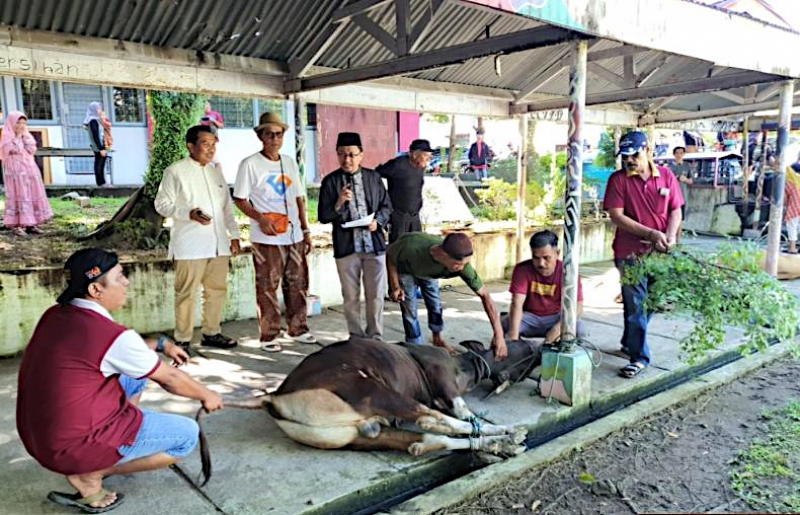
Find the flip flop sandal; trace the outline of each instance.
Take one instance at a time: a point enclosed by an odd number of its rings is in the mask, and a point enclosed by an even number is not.
[[[261,350],[265,352],[274,353],[281,352],[283,349],[280,343],[272,341],[274,342],[263,342],[261,346]]]
[[[619,376],[623,377],[628,379],[633,378],[640,373],[645,370],[646,366],[641,363],[637,362],[633,362],[626,365],[619,370]]]
[[[94,514],[107,512],[116,508],[122,504],[124,500],[124,494],[118,493],[115,501],[110,505],[103,507],[92,507],[91,503],[99,501],[111,493],[104,489],[95,494],[82,498],[79,493],[70,494],[66,493],[52,491],[48,493],[47,497],[50,501],[63,506],[74,507],[80,509],[82,513]]]
[[[313,344],[317,343],[316,338],[309,332],[304,333],[300,335],[295,336],[289,335],[287,331],[284,336],[289,340],[293,341],[306,344]]]

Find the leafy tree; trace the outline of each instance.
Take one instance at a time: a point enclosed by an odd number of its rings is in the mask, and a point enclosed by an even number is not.
[[[604,168],[616,168],[616,144],[614,134],[614,127],[607,127],[601,135],[598,148],[599,150],[597,157],[595,159],[595,165]],[[630,128],[623,128],[620,134],[624,134],[632,130]]]
[[[149,199],[154,199],[163,175],[163,171],[170,165],[188,156],[185,140],[186,131],[200,119],[205,98],[196,94],[155,91],[148,94],[148,106],[155,122],[149,166],[144,180],[145,196]]]

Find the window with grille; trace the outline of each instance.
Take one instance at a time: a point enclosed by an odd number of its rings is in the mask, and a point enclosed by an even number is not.
[[[223,117],[224,128],[251,128],[255,125],[254,118],[254,108],[253,99],[245,98],[227,97],[213,96],[208,98],[212,110],[220,113]]]
[[[284,117],[284,101],[275,99],[258,99],[258,112],[259,116],[265,112],[276,113]]]
[[[144,103],[144,91],[137,89],[113,87],[112,90],[112,95],[114,110],[114,122],[119,123],[144,123],[145,119],[144,111],[143,107]]]
[[[29,120],[54,120],[54,114],[51,81],[28,79],[20,79],[19,84],[22,101],[23,110],[26,114]]]

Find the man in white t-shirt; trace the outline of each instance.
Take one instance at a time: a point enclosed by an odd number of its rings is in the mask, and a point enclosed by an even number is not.
[[[268,352],[278,352],[282,350],[280,343],[275,340],[279,336],[281,312],[277,296],[278,285],[282,286],[288,329],[285,334],[288,339],[304,343],[317,343],[308,328],[306,298],[309,281],[307,257],[312,248],[307,219],[304,188],[294,158],[279,153],[288,127],[277,113],[264,113],[254,129],[263,146],[262,150],[244,159],[240,164],[234,188],[234,201],[238,208],[250,218],[251,239],[256,279],[256,290],[262,349]]]

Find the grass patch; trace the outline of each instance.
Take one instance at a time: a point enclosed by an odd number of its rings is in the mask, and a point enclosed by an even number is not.
[[[90,206],[82,209],[74,200],[49,198],[54,214],[52,222],[59,232],[78,236],[89,232],[102,222],[111,218],[128,199],[127,197],[121,198],[107,198],[93,197],[90,201]]]
[[[730,474],[730,483],[733,490],[751,507],[756,510],[777,513],[800,513],[800,400],[792,400],[785,408],[764,412],[761,417],[768,420],[767,434],[766,438],[755,439],[732,460],[733,468]]]

